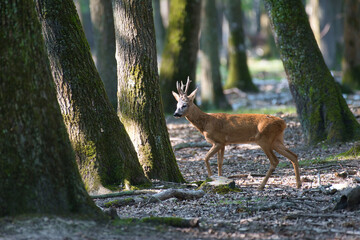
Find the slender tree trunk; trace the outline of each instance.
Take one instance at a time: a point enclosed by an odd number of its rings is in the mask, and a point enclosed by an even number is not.
[[[319,13],[321,35],[320,42],[321,40],[320,49],[325,61],[329,69],[337,70],[341,70],[341,65],[343,39],[342,32],[343,34],[343,15],[342,17],[343,9],[343,1],[335,0],[320,0],[319,2],[321,15]]]
[[[77,169],[73,151],[69,142],[56,99],[56,94],[46,53],[41,33],[41,27],[35,13],[35,3],[31,0],[0,1],[0,53],[0,130],[0,216],[26,214],[32,213],[39,214],[79,214],[93,216],[101,216],[100,211],[94,204],[86,192]]]
[[[57,87],[57,96],[72,145],[75,151],[77,163],[83,180],[88,191],[95,194],[107,190],[103,187],[117,186],[124,184],[141,184],[147,182],[140,165],[134,148],[130,139],[118,118],[107,97],[102,83],[93,61],[73,3],[71,0],[35,0],[38,14],[43,27],[43,33],[49,56],[53,77]]]
[[[157,55],[161,56],[161,54],[163,50],[165,39],[166,33],[162,18],[161,13],[160,0],[153,0],[154,12],[154,20],[156,36],[156,41]]]
[[[152,179],[158,179],[168,181],[183,182],[184,180],[178,168],[176,161],[170,142],[164,117],[160,93],[159,78],[157,68],[154,25],[152,11],[151,0],[113,0],[116,38],[116,55],[118,70],[118,113],[121,120],[124,124],[137,151],[140,162],[147,176]]]
[[[190,92],[195,88],[197,56],[198,48],[198,40],[200,25],[201,0],[178,0],[176,1],[171,1],[170,8],[170,17],[169,24],[167,31],[164,50],[163,51],[160,72],[160,79],[162,99],[164,107],[164,111],[167,113],[174,113],[176,106],[176,102],[170,91],[171,89],[175,89],[176,81],[186,81],[188,75],[192,81],[189,91]]]
[[[343,72],[343,77],[342,82],[350,87],[360,89],[360,27],[360,2],[357,0],[345,0],[345,8],[344,31],[344,41],[345,45],[344,47]]]
[[[80,9],[81,13],[80,18],[84,33],[91,49],[92,50],[96,49],[95,48],[94,37],[91,19],[91,15],[89,5],[90,5],[89,2],[91,0],[77,0],[79,1]]]
[[[334,79],[327,68],[310,27],[304,8],[300,0],[295,1],[279,0],[265,0],[265,6],[270,17],[276,43],[280,51],[281,56],[288,79],[290,89],[296,104],[296,107],[305,136],[308,143],[315,143],[326,140],[330,142],[343,141],[359,138],[360,134],[360,126],[351,112],[342,96],[339,88]]]
[[[207,0],[203,2],[202,11],[201,36],[201,106],[205,109],[232,109],[226,98],[224,94],[221,81],[220,68],[220,63],[218,46],[217,21],[217,11],[215,6],[215,0]]]
[[[90,7],[92,24],[94,35],[95,48],[96,62],[96,66],[102,80],[104,84],[106,92],[112,105],[116,108],[117,104],[117,79],[116,64],[115,53],[116,49],[115,44],[115,39],[114,24],[112,6],[111,0],[90,0]]]
[[[315,38],[320,49],[321,45],[320,28],[320,17],[319,19],[320,11],[319,0],[310,0],[308,4],[311,9],[311,13],[309,17],[309,22],[313,32]]]
[[[246,92],[257,92],[258,88],[253,84],[248,67],[247,62],[246,50],[245,41],[245,36],[243,28],[243,17],[241,5],[241,1],[237,0],[226,0],[226,16],[229,22],[230,33],[228,49],[229,55],[229,64],[228,77],[226,83],[226,88],[231,88],[236,87]]]

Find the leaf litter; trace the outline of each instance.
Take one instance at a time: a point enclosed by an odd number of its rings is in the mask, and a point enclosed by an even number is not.
[[[107,224],[90,221],[53,217],[39,217],[26,219],[0,218],[0,239],[237,239],[241,238],[252,239],[360,239],[360,211],[334,210],[335,205],[347,190],[360,184],[360,164],[358,155],[344,160],[336,156],[360,143],[354,142],[331,144],[320,143],[314,146],[306,146],[297,114],[285,114],[281,112],[273,115],[281,117],[288,123],[284,138],[285,145],[299,156],[300,171],[303,184],[301,189],[296,189],[294,172],[289,160],[278,155],[280,163],[263,191],[258,191],[257,188],[269,167],[269,161],[258,146],[248,144],[227,146],[225,150],[223,175],[234,180],[238,191],[222,194],[207,192],[201,198],[184,200],[173,197],[162,201],[145,201],[166,188],[197,189],[197,182],[206,180],[207,174],[203,159],[210,147],[200,133],[184,119],[175,120],[171,117],[167,118],[168,131],[180,171],[188,183],[183,185],[158,181],[153,181],[153,189],[147,193],[136,196],[131,204],[123,204],[113,208],[116,216],[123,220],[135,218],[139,219],[151,217],[179,217],[185,219],[198,219],[199,226],[185,228],[144,224]],[[292,104],[286,84],[273,83],[260,85],[260,90],[278,94],[282,99],[276,98],[276,102],[265,99],[268,92],[255,95],[248,95],[239,91],[230,91],[227,95],[233,106],[246,106],[252,108],[265,108],[271,104]],[[356,95],[347,95],[346,99],[355,115],[359,120],[360,98]],[[113,201],[117,198],[95,199],[97,205],[103,208],[105,201]],[[216,155],[210,160],[213,174],[217,173]],[[256,106],[251,105],[255,102]]]

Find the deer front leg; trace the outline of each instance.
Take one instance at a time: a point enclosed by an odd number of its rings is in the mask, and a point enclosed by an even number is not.
[[[223,146],[218,152],[218,176],[222,176],[222,167],[223,163],[224,155],[225,146]]]
[[[209,178],[212,174],[209,161],[211,157],[215,154],[221,149],[222,145],[220,144],[213,144],[213,145],[209,151],[206,155],[204,160],[205,160],[206,167],[208,172],[208,173]]]

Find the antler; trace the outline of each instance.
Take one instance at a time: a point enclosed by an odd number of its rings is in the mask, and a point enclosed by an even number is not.
[[[188,76],[186,85],[184,85],[182,81],[181,82],[181,86],[177,80],[176,84],[177,90],[180,95],[186,95],[189,88],[189,87],[191,80],[189,78]],[[185,86],[185,90],[184,89]]]
[[[180,95],[183,95],[182,87],[180,87],[180,85],[178,81],[176,83],[177,90]]]

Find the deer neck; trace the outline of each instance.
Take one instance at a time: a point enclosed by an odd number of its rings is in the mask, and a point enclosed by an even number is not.
[[[201,110],[194,104],[192,104],[185,118],[190,122],[201,132],[203,132],[206,124],[209,117],[209,115]]]

